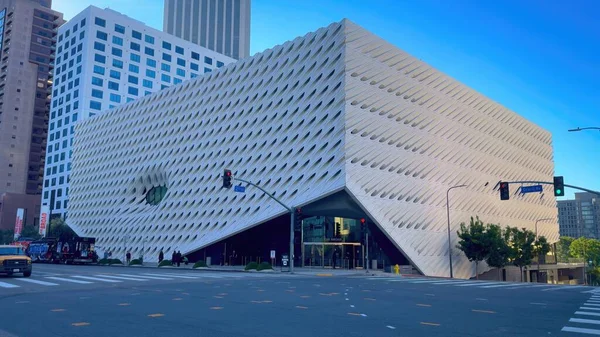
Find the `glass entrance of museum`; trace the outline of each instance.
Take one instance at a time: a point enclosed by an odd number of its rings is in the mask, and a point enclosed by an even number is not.
[[[364,241],[365,231],[360,219],[352,219],[337,217],[330,217],[317,216],[307,218],[302,221],[302,267],[338,268],[348,269],[359,268],[363,268],[365,263],[364,258]]]

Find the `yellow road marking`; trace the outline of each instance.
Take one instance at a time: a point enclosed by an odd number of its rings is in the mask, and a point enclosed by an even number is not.
[[[158,313],[154,314],[149,314],[148,317],[160,317],[164,316],[164,314]]]
[[[472,309],[472,312],[486,313],[490,314],[494,314],[496,313],[495,311],[483,310]]]
[[[173,298],[173,301],[180,301],[183,299],[181,298]]]
[[[211,310],[219,310],[223,309],[223,307],[210,307]]]
[[[308,309],[308,307],[302,306],[296,306],[296,308],[301,309]]]
[[[55,312],[63,312],[67,310],[65,309],[53,309],[50,311]]]
[[[441,325],[437,323],[425,322],[420,322],[421,325],[437,326],[439,326]]]
[[[119,303],[118,306],[128,306],[131,304],[129,303]]]
[[[316,274],[316,276],[323,277],[330,277],[334,275],[330,273],[322,273],[320,274]]]
[[[416,304],[417,306],[426,307],[431,307],[431,305],[429,304]]]
[[[72,326],[78,326],[76,327],[83,326],[87,326],[91,324],[87,322],[78,322],[76,323],[72,323]]]
[[[364,300],[375,301],[377,300],[373,298],[364,298]]]

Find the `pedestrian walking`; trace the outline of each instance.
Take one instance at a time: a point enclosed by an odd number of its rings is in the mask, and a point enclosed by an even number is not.
[[[179,267],[181,262],[182,256],[181,252],[179,250],[176,255],[176,259],[177,267]]]
[[[159,264],[163,261],[164,257],[164,254],[162,248],[161,251],[160,250],[158,260]]]
[[[126,253],[126,257],[127,265],[129,265],[131,260],[131,254],[129,251]]]
[[[171,261],[172,265],[175,265],[176,262],[177,252],[174,250],[172,254],[172,258]]]

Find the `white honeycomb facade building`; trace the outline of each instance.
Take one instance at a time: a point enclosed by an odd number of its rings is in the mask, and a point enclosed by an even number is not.
[[[511,201],[501,201],[493,186],[500,180],[551,180],[554,172],[551,134],[345,19],[204,76],[161,91],[80,123],[76,128],[68,223],[81,235],[97,237],[97,244],[122,255],[125,237],[134,257],[143,252],[154,261],[161,247],[178,247],[184,255],[285,214],[286,210],[250,186],[244,194],[221,188],[222,169],[231,168],[236,176],[259,183],[290,206],[309,205],[335,193],[345,192],[408,260],[423,274],[445,276],[449,274],[446,207],[447,188],[464,183],[467,187],[450,191],[452,247],[456,247],[459,224],[476,215],[486,222],[532,229],[536,219],[557,217],[556,202],[550,189],[544,194],[511,195]],[[455,277],[474,276],[474,267],[457,248],[453,250]],[[157,206],[147,203],[146,193],[155,186],[167,186],[166,196]],[[557,223],[539,223],[539,233],[553,242],[559,240]]]

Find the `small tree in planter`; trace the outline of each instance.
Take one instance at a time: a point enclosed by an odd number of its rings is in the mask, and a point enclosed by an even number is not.
[[[158,267],[171,266],[172,266],[172,261],[170,260],[164,260],[159,263]]]
[[[258,263],[256,262],[251,262],[247,264],[245,268],[246,271],[251,270],[256,270],[258,267]]]
[[[204,262],[206,261],[200,260],[195,263],[193,267],[194,269],[199,268],[204,268],[208,267],[206,263]]]

